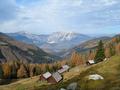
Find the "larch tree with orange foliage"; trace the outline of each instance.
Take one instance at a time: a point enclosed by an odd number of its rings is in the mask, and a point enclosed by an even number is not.
[[[88,60],[94,60],[95,56],[95,52],[91,50],[90,51],[88,55]]]
[[[30,77],[33,77],[35,72],[35,65],[34,64],[30,64],[29,67],[29,71]]]
[[[81,55],[78,53],[77,52],[73,52],[71,58],[71,62],[72,66],[75,66],[83,64],[83,62],[82,55]]]
[[[119,56],[120,52],[120,43],[116,45],[115,48],[116,54],[118,54]]]
[[[8,63],[4,63],[6,64],[3,64],[3,68],[4,76],[5,79],[10,79],[11,77],[11,68],[9,64]]]
[[[105,54],[106,58],[110,58],[111,57],[110,50],[110,49],[111,48],[107,47],[105,49]]]
[[[17,77],[20,78],[24,78],[28,77],[26,69],[24,65],[22,64],[21,63],[20,67],[17,72]]]

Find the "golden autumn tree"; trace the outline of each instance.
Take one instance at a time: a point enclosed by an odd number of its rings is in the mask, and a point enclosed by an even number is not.
[[[46,72],[46,64],[41,64],[40,67],[42,72]]]
[[[30,64],[29,67],[29,71],[30,77],[33,77],[35,72],[35,65],[34,64]]]
[[[112,38],[112,42],[115,43],[117,42],[117,38]]]
[[[105,49],[105,54],[106,58],[110,58],[111,56],[110,49],[111,48],[107,47]]]
[[[26,69],[24,65],[22,64],[21,63],[20,67],[17,72],[17,77],[20,78],[24,78],[28,77]]]
[[[91,50],[90,51],[88,55],[88,60],[94,60],[95,56],[95,52]]]
[[[77,59],[76,62],[77,60],[76,65],[82,65],[83,64],[83,60],[82,55],[81,55],[77,53],[76,55]]]
[[[118,54],[119,56],[120,52],[120,43],[116,45],[115,48],[116,54]]]
[[[83,62],[82,55],[81,55],[78,53],[77,52],[73,52],[71,56],[71,62],[72,66],[80,65],[84,63]]]
[[[73,52],[71,56],[71,66],[75,66],[77,61],[76,60],[76,52]]]
[[[4,78],[7,79],[11,78],[11,68],[9,64],[8,63],[4,63],[6,64],[3,64],[3,66]]]

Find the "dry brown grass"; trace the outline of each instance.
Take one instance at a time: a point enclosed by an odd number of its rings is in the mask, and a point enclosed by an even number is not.
[[[35,77],[24,79],[20,79],[20,80],[10,84],[6,85],[4,85],[0,86],[0,90],[31,90],[35,88],[33,87],[37,87],[42,85],[46,85],[48,83],[39,81],[39,76],[35,76]]]

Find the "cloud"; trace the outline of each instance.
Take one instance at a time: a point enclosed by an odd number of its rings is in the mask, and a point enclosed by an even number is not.
[[[119,7],[120,1],[118,0],[17,0],[17,2],[16,2],[13,0],[3,0],[5,1],[0,1],[0,11],[3,13],[0,15],[0,19],[5,22],[1,24],[0,23],[0,27],[2,31],[10,32],[15,31],[24,31],[22,30],[28,31],[34,33],[48,33],[58,31],[74,31],[82,33],[86,33],[86,31],[99,32],[98,29],[104,29],[107,27],[115,27],[119,25],[120,25],[120,5]],[[3,3],[3,8],[1,8],[1,3]],[[10,22],[5,20],[9,20],[10,18]],[[2,12],[5,10],[7,12]]]

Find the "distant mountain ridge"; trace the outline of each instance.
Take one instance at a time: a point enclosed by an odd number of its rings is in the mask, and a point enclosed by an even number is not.
[[[53,55],[49,54],[45,52],[39,48],[33,45],[28,44],[15,40],[12,38],[2,33],[0,33],[0,62],[12,61],[16,60],[14,61],[18,61],[26,63],[49,63],[59,59],[60,58]]]
[[[103,36],[105,37],[94,38],[85,42],[78,45],[73,48],[70,49],[62,54],[63,57],[67,57],[66,56],[68,57],[75,51],[80,53],[84,53],[89,51],[93,49],[96,49],[97,46],[99,41],[101,40],[105,43],[111,40],[113,38],[111,37]]]
[[[41,48],[47,52],[52,53],[60,52],[66,50],[67,50],[81,43],[90,39],[91,39],[91,37],[86,35],[81,34],[72,32],[55,32],[51,34],[47,35],[39,35],[23,32],[18,32],[16,33],[8,33],[7,35],[11,36],[12,37],[17,40],[25,42],[30,44],[34,44]]]

